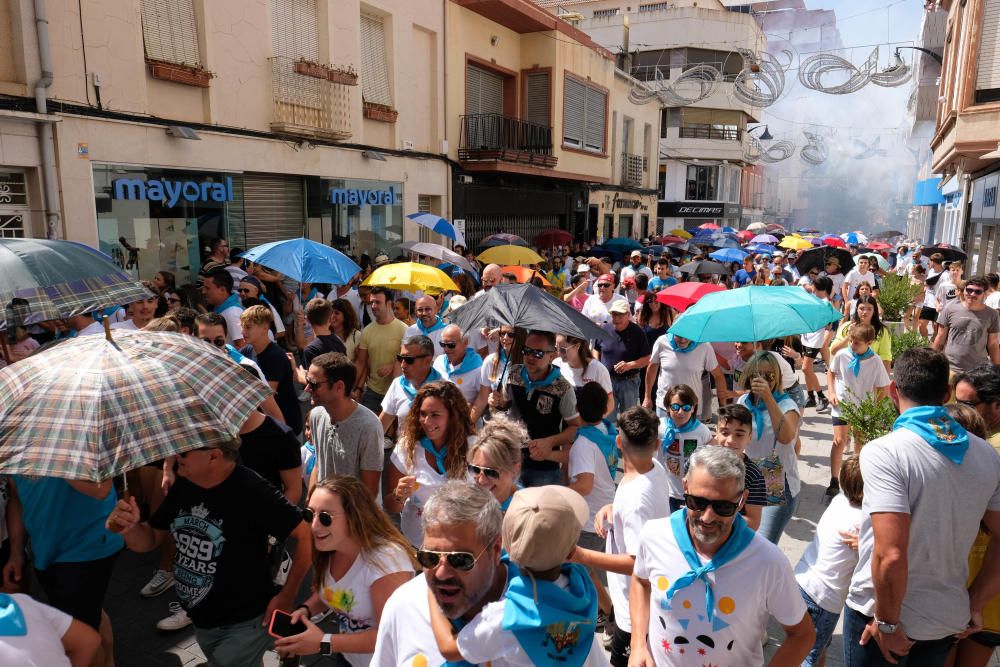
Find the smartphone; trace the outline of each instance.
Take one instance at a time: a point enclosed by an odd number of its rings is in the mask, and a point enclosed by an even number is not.
[[[306,631],[307,629],[306,625],[300,621],[295,623],[291,622],[292,616],[286,612],[276,609],[273,613],[270,623],[268,633],[275,638],[282,638],[296,635]]]

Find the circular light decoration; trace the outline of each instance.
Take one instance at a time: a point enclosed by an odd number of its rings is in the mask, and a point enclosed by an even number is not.
[[[826,161],[829,156],[829,150],[824,137],[816,133],[804,131],[803,133],[808,143],[800,149],[800,159],[809,164],[816,166],[821,164]]]
[[[860,160],[869,159],[873,157],[885,157],[889,152],[885,149],[880,147],[880,137],[877,136],[871,144],[867,145],[862,141],[855,139],[854,143],[862,149],[860,152],[852,156],[853,159]]]
[[[911,68],[903,62],[897,52],[894,57],[894,62],[882,71],[877,71],[879,48],[876,46],[860,68],[841,56],[830,53],[821,53],[812,56],[801,62],[798,75],[800,83],[806,88],[829,94],[848,94],[856,92],[870,83],[883,87],[897,87],[909,81],[912,73]],[[827,83],[831,76],[848,77],[838,85]]]
[[[739,100],[752,106],[761,107],[768,107],[775,103],[780,97],[783,91],[785,83],[785,71],[792,61],[792,53],[786,49],[781,51],[788,59],[788,63],[784,65],[773,56],[766,52],[758,56],[752,51],[747,49],[737,49],[738,53],[743,57],[745,66],[735,78],[732,94]]]
[[[663,79],[662,74],[657,70],[655,80],[647,83],[647,87],[633,87],[629,92],[629,100],[636,104],[644,104],[656,99],[661,105],[670,107],[685,106],[698,102],[711,96],[717,89],[723,77],[718,69],[709,65],[697,65],[685,71],[675,79],[667,81]]]
[[[747,134],[747,140],[744,147],[744,161],[751,163],[764,163],[771,164],[780,162],[788,159],[795,153],[796,147],[791,141],[785,140],[776,141],[770,144],[765,149],[756,138]]]

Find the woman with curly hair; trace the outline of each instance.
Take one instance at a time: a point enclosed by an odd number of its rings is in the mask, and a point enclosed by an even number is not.
[[[402,431],[390,460],[392,464],[388,471],[388,488],[395,490],[385,499],[385,509],[391,513],[401,512],[401,527],[404,534],[416,548],[421,546],[423,533],[420,521],[423,506],[436,489],[450,479],[468,479],[466,458],[469,444],[474,439],[469,404],[456,385],[445,381],[434,381],[421,386],[417,392],[404,422]]]
[[[309,620],[312,616],[328,610],[339,627],[335,635],[328,635],[329,653],[338,654],[353,666],[369,665],[374,649],[379,622],[385,602],[397,588],[411,579],[417,565],[412,551],[406,539],[376,504],[368,488],[353,476],[335,475],[318,483],[310,495],[303,517],[310,523],[313,540],[313,572],[312,595],[292,612],[292,622],[301,621],[307,628],[304,632],[277,640],[276,649],[283,656],[319,654],[325,632]]]

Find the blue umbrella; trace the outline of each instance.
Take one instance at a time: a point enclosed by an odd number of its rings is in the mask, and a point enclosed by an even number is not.
[[[337,285],[346,285],[361,269],[354,261],[334,248],[303,238],[296,238],[264,244],[244,252],[241,257],[279,272],[298,282],[317,283],[327,283]]]
[[[764,254],[773,255],[777,250],[774,246],[762,243],[754,243],[746,246],[746,251],[758,254]]]
[[[590,257],[595,257],[599,258],[604,257],[609,257],[616,262],[621,261],[624,255],[624,252],[618,248],[611,248],[599,245],[597,246],[592,246],[589,251],[585,252],[584,255]]]
[[[863,234],[856,232],[852,232],[841,235],[841,237],[846,243],[854,245],[858,245],[863,244],[868,242],[867,238]]]
[[[422,226],[426,227],[437,233],[452,239],[457,244],[465,246],[465,242],[464,235],[447,220],[439,216],[429,213],[415,213],[407,215],[407,218]]]
[[[735,234],[738,230],[732,227],[728,226],[724,226],[718,231],[725,233]]]
[[[747,253],[737,248],[727,247],[710,253],[709,257],[718,261],[726,263],[736,262],[739,263],[747,256]]]
[[[789,286],[752,286],[705,295],[680,317],[668,331],[672,334],[698,342],[752,342],[817,331],[831,322],[839,321],[843,315],[828,302],[820,299],[797,287]]]
[[[608,240],[603,243],[603,247],[623,253],[643,248],[642,244],[636,240],[625,237],[616,237]]]

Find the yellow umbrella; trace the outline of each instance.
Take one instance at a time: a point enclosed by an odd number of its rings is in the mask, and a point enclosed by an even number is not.
[[[809,249],[814,247],[811,242],[803,238],[795,236],[786,236],[779,244],[780,247],[787,249],[798,250]]]
[[[477,258],[484,263],[493,264],[498,264],[502,266],[511,265],[522,265],[535,264],[544,261],[542,257],[529,248],[512,245],[501,245],[489,249],[480,254]]]
[[[404,262],[385,265],[375,270],[362,284],[368,286],[381,286],[409,291],[426,291],[430,290],[451,291],[461,291],[446,273],[435,267],[413,262]]]
[[[691,233],[685,230],[677,228],[670,231],[668,235],[674,235],[686,239],[690,239],[694,236]]]

